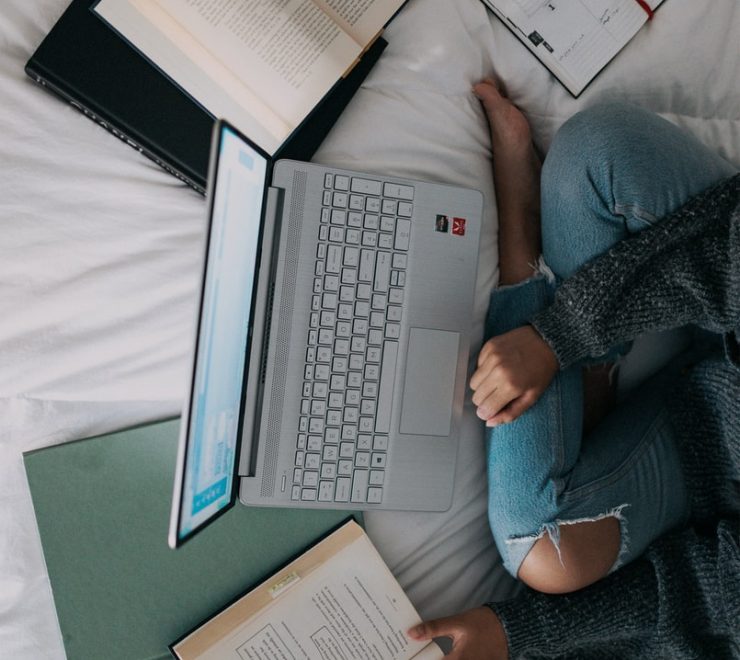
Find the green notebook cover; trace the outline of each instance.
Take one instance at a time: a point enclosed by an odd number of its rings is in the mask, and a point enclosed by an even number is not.
[[[166,646],[267,576],[347,518],[349,512],[250,508],[238,504],[181,548],[173,552],[166,544],[178,439],[179,419],[34,451],[23,456],[66,653],[70,660],[157,659],[172,658]]]

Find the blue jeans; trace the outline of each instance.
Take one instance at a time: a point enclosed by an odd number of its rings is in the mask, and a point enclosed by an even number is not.
[[[583,414],[582,369],[579,364],[560,372],[536,404],[514,422],[487,430],[487,447],[490,525],[506,569],[514,576],[536,540],[547,533],[557,547],[560,525],[615,516],[620,522],[621,550],[612,570],[638,556],[656,537],[685,521],[689,512],[686,488],[666,404],[677,367],[675,363],[640,386],[584,439],[582,429]],[[522,325],[551,302],[556,284],[622,239],[649,226],[713,183],[735,173],[735,169],[686,133],[649,112],[624,104],[597,105],[574,116],[557,133],[542,169],[541,211],[544,273],[519,284],[498,289],[492,294],[486,336],[499,335]]]

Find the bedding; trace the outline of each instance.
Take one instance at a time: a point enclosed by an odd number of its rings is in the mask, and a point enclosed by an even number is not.
[[[23,65],[66,6],[66,0],[4,0],[0,16],[0,421],[0,656],[16,660],[65,657],[22,464],[21,452],[178,414],[184,393],[204,226],[204,199],[24,76]],[[321,163],[470,186],[484,192],[485,206],[474,319],[475,349],[480,345],[489,294],[497,279],[496,215],[487,127],[480,105],[470,92],[471,83],[494,73],[531,119],[536,142],[543,154],[559,125],[581,108],[602,99],[629,99],[683,126],[740,167],[740,5],[733,0],[698,3],[688,0],[671,0],[577,100],[571,97],[478,0],[411,0],[387,29],[388,49],[314,157]],[[468,402],[462,430],[453,507],[444,514],[376,512],[365,516],[369,533],[423,617],[435,617],[510,595],[515,586],[501,566],[487,527],[483,432]]]

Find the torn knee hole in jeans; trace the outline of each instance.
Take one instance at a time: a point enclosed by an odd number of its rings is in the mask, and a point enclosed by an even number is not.
[[[546,263],[543,256],[540,256],[535,264],[530,264],[534,271],[538,275],[542,275],[550,285],[556,282],[556,277],[553,272],[550,268]]]
[[[560,548],[560,527],[564,525],[571,525],[589,522],[594,522],[611,517],[618,520],[620,528],[620,548],[616,559],[609,572],[614,572],[623,564],[629,545],[629,538],[627,528],[627,522],[622,512],[629,504],[624,503],[606,512],[592,517],[585,517],[567,520],[557,519],[552,522],[543,523],[537,533],[524,536],[511,537],[505,540],[506,544],[511,546],[524,543],[532,544],[547,535],[555,548],[561,565],[564,566]]]

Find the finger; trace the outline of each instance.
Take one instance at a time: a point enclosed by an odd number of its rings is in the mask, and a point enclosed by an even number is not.
[[[519,397],[511,402],[496,414],[487,419],[486,426],[490,427],[494,427],[501,424],[510,423],[514,421],[530,408],[537,400],[539,397],[532,393],[528,393]]]
[[[421,623],[407,631],[408,636],[417,641],[430,640],[436,637],[450,637],[454,640],[459,631],[459,629],[455,622],[454,617],[449,617],[429,621]]]
[[[470,382],[470,386],[473,391],[475,391],[479,389],[482,383],[484,383],[494,369],[502,364],[502,358],[495,352],[490,354],[484,363],[480,365],[471,378]]]
[[[478,366],[482,365],[492,351],[494,347],[494,339],[490,339],[483,345],[478,355],[477,364]]]
[[[487,421],[502,412],[506,406],[519,397],[519,393],[512,390],[510,386],[504,384],[491,391],[478,406],[476,412],[477,416],[482,419]]]

